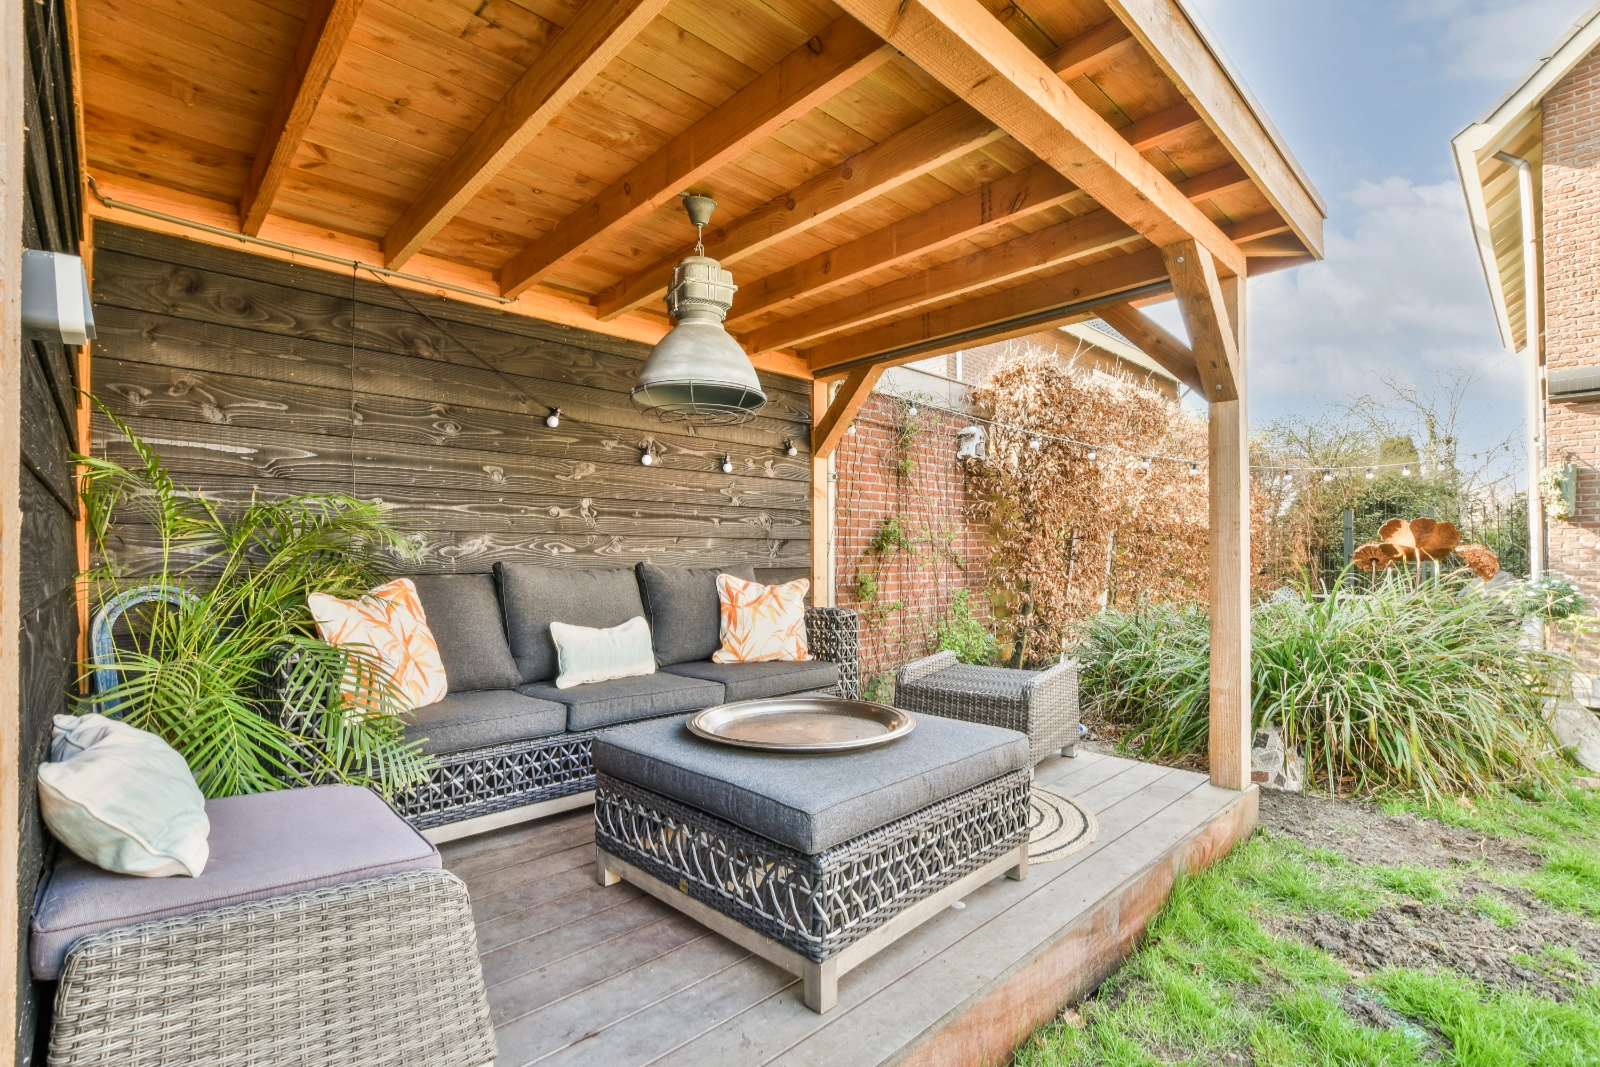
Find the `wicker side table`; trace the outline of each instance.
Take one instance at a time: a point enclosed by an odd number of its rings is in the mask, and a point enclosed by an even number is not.
[[[1003,727],[1027,734],[1034,764],[1058,751],[1065,756],[1075,756],[1079,730],[1078,664],[1070,659],[1042,672],[962,664],[954,652],[946,651],[909,663],[897,672],[894,701],[897,707],[919,713]]]

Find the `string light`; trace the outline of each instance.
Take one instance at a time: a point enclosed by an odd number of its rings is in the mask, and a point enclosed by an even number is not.
[[[724,455],[721,459],[719,466],[721,470],[724,474],[731,474],[734,470],[734,464],[730,455]]]
[[[1190,462],[1189,472],[1190,476],[1198,476],[1200,472],[1200,468],[1199,463],[1195,461]]]
[[[906,413],[909,417],[916,417],[919,413],[919,409],[915,401],[911,401],[908,405]]]
[[[1092,462],[1096,460],[1097,456],[1097,450],[1094,446],[1090,446],[1087,451],[1087,459]]]
[[[1042,442],[1040,437],[1036,434],[1030,437],[1028,444],[1029,448],[1037,450],[1041,447]]]
[[[1142,458],[1141,465],[1142,469],[1147,472],[1151,469],[1151,456],[1146,455]]]
[[[1411,468],[1408,466],[1403,467],[1401,472],[1402,476],[1407,478],[1411,477]]]
[[[1334,479],[1334,474],[1330,469],[1323,472],[1323,482],[1332,482]]]
[[[853,436],[857,434],[856,425],[852,422],[847,428],[846,434]]]
[[[547,427],[551,428],[555,428],[559,427],[562,413],[560,408],[554,408],[544,420]]]
[[[653,465],[654,461],[654,456],[653,452],[650,448],[646,448],[642,452],[639,460],[642,465],[649,466]]]
[[[1373,480],[1375,477],[1375,468],[1370,468],[1366,471],[1365,478],[1368,480]]]
[[[799,451],[798,447],[792,439],[786,439],[784,443],[784,450],[786,455],[792,458],[798,455]]]

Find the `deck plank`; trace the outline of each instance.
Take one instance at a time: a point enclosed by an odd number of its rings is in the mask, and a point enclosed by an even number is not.
[[[442,847],[447,867],[464,876],[471,890],[485,975],[501,1048],[500,1067],[604,1063],[611,1067],[730,1067],[734,1065],[891,1064],[934,1050],[948,1063],[948,1048],[963,1047],[999,989],[1032,980],[1045,964],[1058,966],[1063,942],[1083,943],[1084,974],[1113,965],[1170,887],[1173,859],[1235,810],[1244,795],[1214,788],[1203,775],[1096,753],[1041,763],[1035,781],[1075,799],[1095,814],[1101,831],[1094,843],[1061,861],[1034,864],[1024,883],[999,878],[968,895],[964,908],[946,910],[842,978],[838,1007],[821,1017],[804,1008],[796,980],[626,884],[600,888],[592,879],[592,815],[585,809]],[[992,1021],[978,1037],[995,1044]]]

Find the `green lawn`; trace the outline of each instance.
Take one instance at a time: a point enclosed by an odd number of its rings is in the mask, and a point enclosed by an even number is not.
[[[1571,929],[1570,917],[1600,918],[1600,795],[1569,788],[1560,795],[1533,802],[1509,795],[1426,811],[1407,801],[1388,801],[1385,812],[1412,812],[1516,843],[1535,854],[1520,870],[1466,857],[1452,866],[1358,865],[1333,849],[1312,849],[1289,837],[1263,830],[1210,870],[1179,884],[1140,948],[1093,997],[1034,1035],[1017,1054],[1019,1066],[1198,1064],[1202,1065],[1461,1065],[1467,1067],[1600,1064],[1600,973],[1572,945],[1545,943],[1539,953],[1516,956],[1517,965],[1547,978],[1543,993],[1503,981],[1495,987],[1454,971],[1382,966],[1367,974],[1293,933],[1315,916],[1356,923],[1423,905],[1487,931],[1516,929],[1540,911]]]

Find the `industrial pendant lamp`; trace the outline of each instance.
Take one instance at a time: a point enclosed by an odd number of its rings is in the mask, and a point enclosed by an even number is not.
[[[768,401],[754,368],[740,345],[728,334],[722,324],[738,287],[718,261],[704,255],[703,232],[717,203],[704,196],[684,196],[684,206],[698,234],[694,253],[681,260],[675,269],[665,300],[675,325],[655,347],[642,368],[631,394],[634,404],[664,421],[686,421],[704,425],[740,423],[754,416]]]

